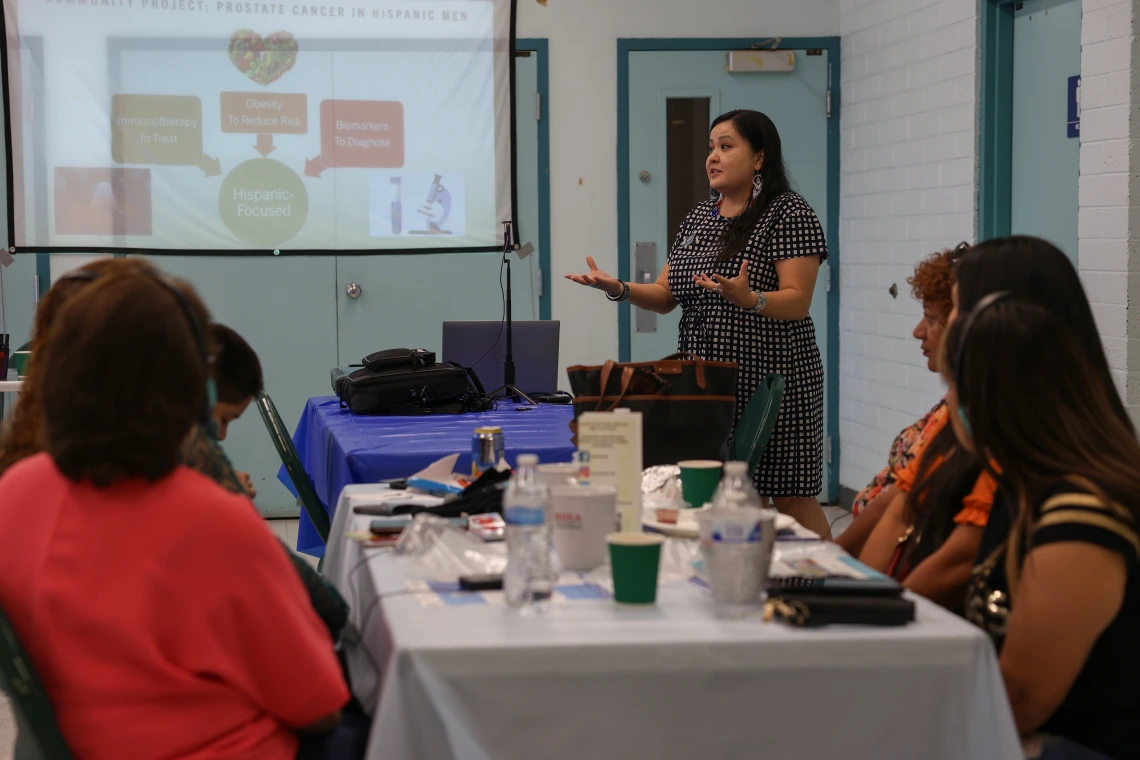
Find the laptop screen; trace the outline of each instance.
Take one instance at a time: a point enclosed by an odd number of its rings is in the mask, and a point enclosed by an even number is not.
[[[504,386],[504,368],[506,356],[506,327],[503,321],[450,321],[443,323],[443,343],[442,360],[473,368],[488,394]],[[525,393],[554,393],[557,389],[560,322],[548,321],[512,321],[513,350],[516,369],[516,388]]]

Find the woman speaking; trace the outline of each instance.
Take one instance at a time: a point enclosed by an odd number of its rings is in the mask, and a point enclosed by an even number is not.
[[[678,348],[711,361],[738,362],[737,417],[741,415],[763,377],[776,372],[785,378],[785,393],[777,423],[754,478],[759,493],[774,500],[775,507],[826,538],[831,530],[816,498],[822,489],[824,374],[809,310],[819,267],[828,254],[818,217],[802,197],[791,190],[784,169],[780,137],[771,119],[757,111],[735,110],[718,117],[712,124],[706,168],[710,186],[719,193],[719,200],[702,202],[688,214],[670,251],[668,262],[654,284],[624,283],[599,270],[591,257],[587,257],[589,274],[566,276],[573,281],[603,290],[611,301],[628,301],[642,309],[663,314],[681,306]]]

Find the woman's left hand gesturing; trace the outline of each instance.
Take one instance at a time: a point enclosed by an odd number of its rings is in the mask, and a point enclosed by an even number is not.
[[[738,276],[730,279],[718,274],[714,274],[710,277],[703,273],[694,276],[696,283],[705,289],[719,292],[727,300],[740,308],[748,309],[756,304],[756,296],[752,294],[749,283],[748,270],[748,263],[746,259],[742,264]]]

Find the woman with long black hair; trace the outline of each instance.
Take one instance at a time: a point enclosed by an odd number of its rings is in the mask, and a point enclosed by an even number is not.
[[[785,170],[779,133],[766,114],[740,109],[723,114],[712,123],[706,167],[710,185],[720,200],[702,202],[686,217],[672,247],[667,264],[655,283],[624,283],[598,269],[592,257],[587,257],[590,273],[567,276],[570,280],[603,290],[612,301],[628,300],[637,307],[663,314],[682,307],[678,348],[708,360],[738,362],[737,415],[741,415],[759,384],[768,374],[781,374],[785,380],[785,393],[778,420],[754,479],[760,494],[773,499],[775,507],[826,538],[831,529],[816,498],[822,489],[824,373],[809,312],[819,267],[827,255],[826,241],[816,214],[802,197],[791,190]]]
[[[1089,346],[1052,310],[1003,290],[987,293],[949,328],[945,349],[951,423],[960,445],[999,478],[1002,486],[984,535],[966,599],[966,617],[987,631],[998,647],[1003,678],[1019,731],[1041,747],[1027,756],[1063,760],[1135,760],[1140,757],[1140,657],[1135,647],[1140,631],[1140,444],[1121,413],[1115,388],[1105,383],[1097,358],[1099,343]]]

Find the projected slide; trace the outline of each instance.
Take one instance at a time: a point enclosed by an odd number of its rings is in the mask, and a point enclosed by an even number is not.
[[[13,96],[11,133],[22,179],[12,200],[18,217],[16,246],[72,249],[117,247],[162,250],[448,250],[496,246],[503,219],[510,219],[509,64],[505,34],[509,27],[509,0],[430,0],[341,6],[183,0],[3,0],[18,7],[21,47],[8,53],[11,90],[31,89],[37,96]],[[37,119],[36,99],[50,119]]]

